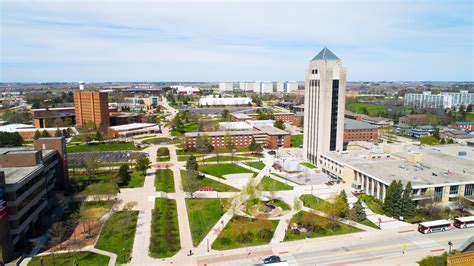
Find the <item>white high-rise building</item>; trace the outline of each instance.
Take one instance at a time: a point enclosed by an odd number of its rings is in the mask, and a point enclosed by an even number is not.
[[[286,88],[287,84],[284,82],[280,81],[276,83],[276,91],[279,92],[286,92],[287,86]]]
[[[233,83],[231,82],[220,82],[219,85],[219,90],[222,92],[229,91],[233,91]]]
[[[273,93],[273,82],[266,81],[261,83],[261,93]]]
[[[318,159],[319,155],[323,152],[332,151],[343,151],[343,145],[344,118],[345,104],[346,76],[346,69],[343,68],[341,60],[333,53],[328,49],[324,47],[309,63],[309,67],[307,71],[305,84],[304,127],[303,155],[306,160],[314,164],[319,164]]]
[[[294,81],[289,81],[288,83],[287,81],[286,87],[286,91],[284,92],[288,92],[288,93],[295,90],[298,90],[298,83]]]
[[[260,93],[262,93],[261,82],[257,82],[259,81],[251,83],[251,86],[254,93],[262,94]]]

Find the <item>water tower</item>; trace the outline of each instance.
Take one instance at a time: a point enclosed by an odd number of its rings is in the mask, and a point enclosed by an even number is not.
[[[84,81],[80,81],[78,82],[79,86],[79,90],[84,90],[84,86],[85,82]]]

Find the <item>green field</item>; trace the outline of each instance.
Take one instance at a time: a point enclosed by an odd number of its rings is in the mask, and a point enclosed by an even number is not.
[[[212,248],[216,250],[225,250],[260,245],[267,244],[270,242],[279,220],[265,220],[253,219],[251,222],[247,217],[236,216],[231,219],[217,238],[212,245]]]
[[[296,135],[291,135],[291,146],[294,147],[301,147],[299,146],[303,145],[303,134],[300,134]]]
[[[199,171],[216,177],[222,178],[226,179],[222,176],[230,174],[247,173],[253,174],[254,178],[257,174],[257,173],[247,169],[235,164],[213,164],[211,165],[206,165],[200,166]]]
[[[382,206],[383,206],[383,203],[378,199],[373,196],[365,194],[361,194],[361,195],[356,196],[363,201],[372,212],[379,214],[384,215],[385,213]]]
[[[262,189],[265,191],[269,191],[272,190],[276,191],[285,190],[293,190],[293,187],[284,183],[278,181],[268,176],[264,176],[266,177],[263,177],[260,184],[262,185]]]
[[[140,171],[133,171],[131,174],[131,178],[129,183],[127,184],[120,184],[120,187],[135,188],[139,187],[143,187],[145,179],[145,178]]]
[[[174,183],[174,175],[172,170],[170,169],[159,169],[155,171],[155,187],[156,191],[160,191],[168,193],[172,193],[175,192]]]
[[[28,265],[33,266],[53,265],[60,266],[69,266],[76,262],[80,265],[108,265],[110,258],[107,256],[91,252],[74,252],[70,253],[56,254],[55,253],[53,261],[53,255],[41,256],[36,256],[32,258]],[[43,262],[41,262],[41,258],[43,258]]]
[[[214,180],[209,178],[203,177],[205,178],[199,178],[199,187],[207,187],[211,188],[216,191],[223,192],[235,192],[239,191],[238,189],[220,182]],[[181,170],[181,175],[183,186],[183,187],[187,187],[188,178],[187,173],[185,170]]]
[[[134,240],[138,216],[138,211],[121,211],[116,213],[108,219],[103,228],[96,245],[96,248],[112,252],[117,254],[117,263],[122,264],[128,262],[130,258]]]
[[[300,198],[302,201],[304,206],[316,210],[324,212],[326,212],[329,206],[329,202],[313,195],[305,194],[307,195],[301,195]]]
[[[217,222],[224,213],[221,200],[219,199],[186,199],[186,204],[188,211],[188,215],[193,241],[194,246],[197,246],[204,238],[208,234],[211,229]]]
[[[222,155],[223,156],[218,156],[210,157],[199,161],[206,162],[216,162],[233,161],[242,161],[249,160],[253,160],[256,158],[240,157],[236,156]]]
[[[304,162],[299,164],[301,165],[311,169],[315,169],[317,167],[312,164],[308,162]]]
[[[176,201],[172,199],[156,198],[155,201],[155,208],[152,213],[151,240],[150,238],[149,256],[156,258],[164,258],[173,256],[180,250],[179,229],[176,207]]]
[[[382,105],[371,104],[365,103],[350,103],[347,105],[347,109],[355,113],[362,114],[363,114],[365,109],[368,111],[368,115],[371,116],[378,116],[379,113],[385,111],[385,107]]]
[[[254,168],[261,170],[265,167],[265,164],[262,162],[246,162],[248,163],[244,163],[247,165]]]
[[[67,146],[67,153],[89,152],[108,151],[118,151],[129,150],[136,151],[141,150],[144,148],[139,148],[134,145],[134,143],[130,142],[128,143],[105,143],[95,144],[97,143],[83,144],[78,145],[74,144],[71,144]]]

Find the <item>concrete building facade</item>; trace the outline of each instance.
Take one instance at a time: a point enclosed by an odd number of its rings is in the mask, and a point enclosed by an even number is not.
[[[0,149],[0,264],[10,261],[23,252],[23,248],[27,245],[29,238],[36,237],[38,230],[52,223],[51,217],[54,210],[53,205],[61,204],[56,196],[57,191],[68,189],[69,185],[67,162],[66,145],[64,137],[56,138],[40,138],[34,142],[34,148],[26,148],[20,147]]]
[[[110,125],[110,121],[108,101],[108,93],[104,92],[92,91],[75,91],[74,94],[75,116],[76,123],[76,127],[82,128],[88,125],[88,123],[92,123],[97,128],[107,129]]]
[[[318,156],[321,152],[330,151],[342,151],[343,147],[343,135],[344,121],[345,101],[346,79],[346,69],[343,68],[341,60],[333,53],[329,49],[325,48],[309,62],[309,67],[307,71],[305,85],[304,124],[305,125],[303,147],[303,155],[306,160],[316,165]]]

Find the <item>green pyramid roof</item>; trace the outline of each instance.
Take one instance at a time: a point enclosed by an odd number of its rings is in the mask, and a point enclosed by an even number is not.
[[[322,49],[311,61],[320,60],[340,60],[334,53],[327,48],[326,47]]]

